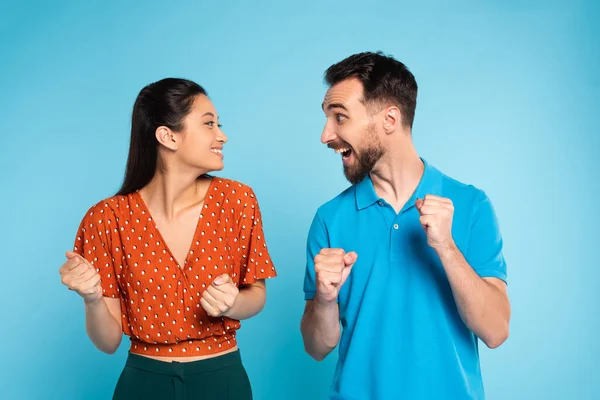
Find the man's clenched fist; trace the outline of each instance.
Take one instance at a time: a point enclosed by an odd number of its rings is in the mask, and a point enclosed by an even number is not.
[[[347,279],[353,266],[356,261],[358,256],[355,252],[346,253],[343,249],[337,249],[323,248],[320,252],[314,259],[314,264],[316,279],[316,300],[326,302],[331,302],[336,301],[340,289]]]

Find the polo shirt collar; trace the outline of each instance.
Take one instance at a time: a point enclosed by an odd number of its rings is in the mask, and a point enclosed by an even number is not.
[[[404,206],[402,212],[414,206],[415,202],[419,198],[423,199],[426,194],[440,195],[441,191],[441,184],[440,173],[424,159],[421,159],[424,165],[424,171],[419,183],[415,191]],[[355,185],[355,191],[356,205],[358,210],[363,210],[383,200],[376,193],[370,175],[366,175],[368,176],[359,183]]]

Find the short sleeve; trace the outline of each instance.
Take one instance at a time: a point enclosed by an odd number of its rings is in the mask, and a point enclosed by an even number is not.
[[[114,214],[107,204],[100,203],[92,207],[84,217],[79,227],[76,237],[74,247],[74,252],[78,253],[93,265],[99,273],[104,296],[116,298],[120,297],[120,290],[115,272],[114,261],[111,252],[111,225],[116,226]]]
[[[500,232],[499,225],[491,200],[481,191],[471,223],[469,244],[466,254],[466,259],[470,266],[482,277],[493,277],[498,278],[506,282],[507,278],[507,268],[503,253],[503,240]]]
[[[306,252],[307,256],[306,268],[304,282],[304,286],[305,300],[313,300],[316,294],[316,282],[314,266],[314,257],[324,248],[329,248],[329,241],[325,225],[318,213],[317,213],[313,219],[308,235]]]
[[[240,239],[242,254],[240,273],[240,285],[249,285],[254,283],[259,280],[276,277],[277,274],[269,253],[264,235],[263,228],[262,217],[256,196],[252,190],[249,188],[243,195],[244,208],[242,212],[240,235]]]

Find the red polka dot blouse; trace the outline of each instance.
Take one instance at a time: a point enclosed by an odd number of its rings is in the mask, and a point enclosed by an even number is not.
[[[178,265],[161,236],[139,192],[123,196],[113,196],[94,205],[83,218],[75,241],[74,250],[95,266],[100,275],[104,296],[120,298],[121,304],[123,332],[131,338],[131,353],[176,357],[214,354],[236,346],[236,332],[241,322],[225,317],[209,317],[200,304],[201,294],[217,276],[228,272],[237,286],[252,284],[258,280],[276,276],[276,271],[268,252],[263,231],[261,215],[256,197],[251,188],[238,182],[222,178],[212,178],[188,255],[183,265]]]

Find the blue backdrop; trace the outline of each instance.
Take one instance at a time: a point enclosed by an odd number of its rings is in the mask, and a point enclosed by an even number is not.
[[[257,399],[324,399],[335,364],[335,354],[320,364],[305,355],[298,327],[304,304],[302,290],[306,233],[316,208],[348,186],[341,173],[341,160],[318,141],[325,120],[320,107],[325,88],[321,78],[327,66],[358,51],[382,50],[405,62],[416,76],[420,88],[414,133],[417,148],[421,155],[450,176],[485,189],[495,205],[505,240],[513,314],[511,336],[500,349],[480,351],[488,399],[600,399],[598,331],[600,327],[598,236],[600,85],[600,7],[594,1],[456,1],[390,2],[324,1],[273,2],[211,1],[146,2],[12,1],[0,4],[0,177],[1,321],[0,392],[3,399],[108,399],[124,363],[128,341],[111,357],[96,350],[85,334],[82,300],[62,286],[57,271],[73,241],[77,226],[89,206],[115,192],[122,178],[128,148],[130,112],[137,92],[147,83],[168,76],[187,77],[207,87],[230,139],[226,147],[226,167],[221,175],[247,183],[255,189],[263,211],[266,235],[280,277],[270,282],[265,312],[244,324],[238,338]]]

